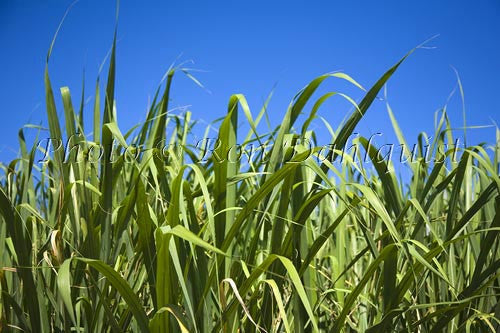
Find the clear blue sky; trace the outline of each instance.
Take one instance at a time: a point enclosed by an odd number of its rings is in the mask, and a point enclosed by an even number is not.
[[[345,71],[366,87],[371,86],[379,76],[409,50],[436,33],[441,35],[430,43],[435,49],[417,50],[388,83],[388,97],[408,141],[414,142],[419,131],[433,132],[434,111],[443,105],[457,82],[450,64],[458,70],[465,90],[465,101],[468,125],[488,125],[500,121],[499,83],[500,71],[500,2],[496,0],[462,1],[221,1],[138,1],[122,0],[120,6],[118,32],[117,79],[116,94],[119,126],[124,130],[144,119],[147,103],[168,66],[182,53],[181,60],[195,60],[193,67],[208,71],[196,75],[211,93],[206,92],[181,75],[174,81],[172,106],[190,106],[194,119],[212,120],[223,115],[230,95],[234,93],[246,94],[255,115],[272,87],[277,84],[269,112],[273,125],[278,124],[294,94],[315,76],[335,70]],[[3,117],[0,123],[0,161],[5,163],[16,156],[18,129],[26,123],[46,124],[43,79],[45,56],[53,35],[70,1],[57,0],[25,1],[5,0],[0,3],[0,63],[2,67],[0,83],[0,111]],[[60,100],[59,87],[69,85],[76,105],[80,100],[82,72],[85,67],[87,107],[87,118],[91,117],[92,99],[98,67],[110,48],[115,20],[115,1],[80,0],[69,13],[57,40],[50,65],[50,72],[56,96]],[[384,103],[376,101],[357,130],[366,137],[375,132],[387,133],[378,143],[392,141],[391,128]],[[350,109],[345,103],[333,101],[321,110],[320,115],[336,125]],[[471,142],[494,141],[494,128],[471,130],[468,134]],[[455,96],[448,107],[454,126],[462,126],[462,111],[459,96]],[[356,100],[363,96],[360,92],[349,88],[340,81],[330,80],[323,89],[349,92]],[[321,127],[321,121],[316,121],[314,126]]]

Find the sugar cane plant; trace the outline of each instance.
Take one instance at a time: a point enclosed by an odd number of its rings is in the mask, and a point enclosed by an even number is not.
[[[95,87],[92,122],[84,121],[87,111],[83,103],[75,105],[67,86],[54,93],[49,77],[48,57],[45,72],[46,107],[50,136],[43,131],[31,148],[25,139],[25,128],[19,131],[20,156],[4,166],[0,186],[0,331],[51,332],[494,332],[499,330],[500,307],[500,227],[499,130],[496,143],[465,147],[453,146],[455,138],[445,108],[439,111],[434,135],[420,134],[415,150],[404,150],[411,176],[401,181],[392,162],[380,158],[379,150],[369,138],[357,137],[358,150],[342,150],[382,89],[407,56],[393,66],[368,90],[344,73],[330,73],[315,78],[297,94],[284,113],[281,125],[259,134],[257,128],[266,111],[266,104],[255,114],[241,93],[230,97],[226,116],[218,124],[218,134],[210,155],[188,140],[194,125],[190,112],[176,113],[168,108],[174,75],[186,70],[172,66],[156,93],[144,122],[123,134],[117,124],[115,102],[115,46],[113,42],[105,91],[100,90],[99,78]],[[352,114],[335,129],[332,123],[329,149],[306,145],[305,141],[317,143],[316,133],[308,127],[322,110],[321,105],[330,98],[345,98],[353,104]],[[315,93],[319,85],[333,87],[341,79],[364,91],[359,103],[336,90],[318,97]],[[388,104],[387,111],[400,144],[409,147]],[[250,146],[269,147],[255,151],[251,159],[239,155]],[[56,111],[56,99],[62,97],[63,112]],[[249,133],[241,133],[241,122],[247,122]],[[60,142],[71,142],[69,152]],[[301,114],[306,121],[296,122]]]

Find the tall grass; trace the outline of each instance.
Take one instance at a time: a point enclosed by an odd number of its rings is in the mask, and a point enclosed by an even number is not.
[[[75,107],[68,87],[60,89],[64,110],[64,122],[59,118],[47,68],[45,72],[46,104],[51,139],[71,138],[74,149],[67,157],[62,149],[36,144],[28,148],[22,129],[19,133],[20,157],[5,166],[0,188],[0,259],[1,313],[0,330],[38,332],[380,332],[493,332],[499,329],[500,243],[499,149],[490,152],[485,145],[456,149],[446,110],[441,111],[434,135],[420,135],[412,162],[408,164],[411,175],[405,183],[398,179],[392,163],[380,158],[370,140],[360,137],[357,142],[363,150],[330,150],[326,159],[316,147],[311,158],[305,139],[315,142],[317,134],[307,128],[325,100],[345,97],[355,105],[350,117],[330,134],[334,147],[343,147],[387,81],[406,57],[382,75],[359,103],[337,92],[316,97],[315,90],[327,80],[345,80],[361,88],[351,77],[341,73],[323,75],[311,81],[291,102],[279,127],[264,134],[256,130],[266,111],[265,105],[258,113],[252,113],[243,95],[230,96],[226,118],[219,124],[217,148],[206,162],[197,162],[202,153],[188,140],[193,124],[189,111],[179,116],[169,112],[170,87],[178,68],[172,68],[157,91],[144,123],[123,134],[117,126],[114,107],[115,47],[113,43],[105,92],[96,84],[93,128],[85,128],[83,105]],[[243,136],[242,148],[267,142],[270,151],[258,150],[251,161],[235,158],[234,147]],[[390,107],[386,106],[399,142],[407,144]],[[250,132],[241,134],[241,118],[249,124]],[[142,158],[133,158],[134,147],[141,147]],[[97,146],[103,147],[103,157],[96,159]],[[372,163],[359,163],[366,152]],[[295,123],[301,114],[307,118],[302,124]],[[37,161],[40,154],[48,156],[42,164]],[[111,149],[113,141],[119,142],[119,148]],[[100,110],[101,97],[104,101],[104,111]]]

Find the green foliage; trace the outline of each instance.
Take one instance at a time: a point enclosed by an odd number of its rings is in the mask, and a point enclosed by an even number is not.
[[[488,152],[485,146],[474,147],[441,149],[445,143],[452,145],[454,141],[445,108],[431,143],[423,133],[409,169],[411,175],[406,183],[396,178],[393,163],[378,158],[378,148],[365,138],[357,139],[371,160],[373,168],[357,162],[363,152],[331,150],[326,159],[319,158],[320,148],[309,151],[302,140],[315,140],[315,133],[307,129],[325,100],[339,95],[355,105],[352,115],[331,134],[334,147],[344,146],[373,101],[406,56],[380,77],[358,105],[346,95],[332,91],[314,100],[315,92],[328,78],[344,80],[363,90],[355,80],[343,73],[327,74],[312,80],[292,101],[279,127],[261,135],[256,130],[266,110],[267,102],[255,119],[243,95],[232,96],[218,132],[218,145],[209,161],[197,163],[197,151],[187,140],[193,126],[189,112],[177,116],[169,112],[168,103],[174,74],[184,68],[170,68],[164,87],[157,92],[144,123],[123,135],[116,122],[114,101],[116,46],[113,42],[102,115],[100,109],[101,92],[97,81],[91,136],[84,136],[83,107],[75,111],[69,89],[61,88],[66,134],[88,159],[75,160],[76,151],[68,159],[60,149],[42,163],[35,162],[36,153],[45,153],[44,147],[35,145],[28,152],[22,129],[20,133],[20,157],[5,167],[0,187],[0,331],[59,332],[341,332],[493,332],[499,329],[500,243],[499,149]],[[232,148],[237,143],[240,111],[250,128],[241,147],[256,143],[269,143],[270,152],[259,151],[248,164],[234,157]],[[51,138],[63,139],[47,64],[45,75],[47,111]],[[387,106],[398,141],[408,147],[391,108]],[[97,163],[91,158],[99,146],[104,147],[104,157]],[[294,131],[298,116],[306,114],[300,133]],[[141,159],[132,158],[133,147],[143,146]],[[114,140],[121,145],[115,152],[109,146]],[[306,109],[309,103],[313,105],[307,117]],[[292,140],[298,144],[284,149]]]

